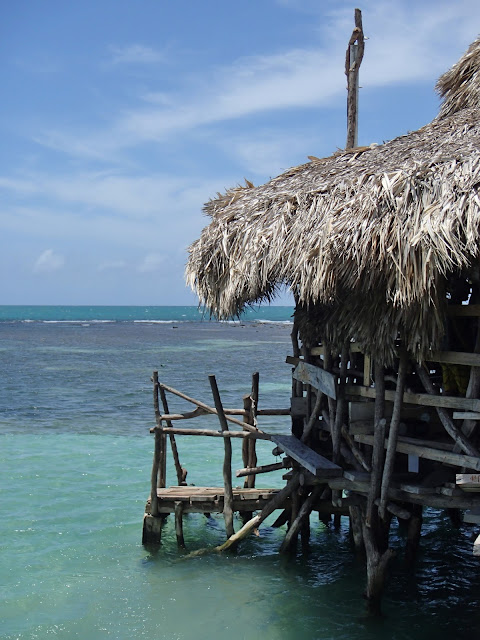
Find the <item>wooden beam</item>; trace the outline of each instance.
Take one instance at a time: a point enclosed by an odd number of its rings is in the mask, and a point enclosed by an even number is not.
[[[460,412],[453,412],[453,419],[456,420],[480,420],[480,412],[462,412],[458,411]]]
[[[475,492],[480,492],[480,474],[456,474],[456,486],[460,488],[464,491]]]
[[[282,469],[291,467],[291,464],[287,458],[285,458],[280,462],[267,465],[263,465],[249,468],[249,467],[244,468],[236,470],[236,477],[242,477],[246,476],[259,474],[266,473]]]
[[[336,399],[336,376],[321,368],[301,361],[298,364],[293,374],[294,379],[301,381],[303,383],[308,384],[320,391],[332,399]]]
[[[279,435],[273,434],[271,438],[282,450],[315,476],[327,478],[339,476],[343,474],[342,468],[324,457],[315,452],[294,436],[290,435]]]
[[[427,360],[429,362],[433,362],[463,365],[480,367],[480,354],[478,353],[459,352],[451,351],[435,351],[428,355]]]
[[[437,396],[426,394],[404,392],[403,399],[405,404],[419,405],[457,409],[468,411],[480,412],[480,399],[471,399],[459,397],[441,395]],[[352,385],[347,385],[346,390],[347,395],[351,397],[355,397],[376,398],[376,388]],[[385,399],[390,402],[394,402],[395,392],[392,390],[385,390]]]
[[[399,437],[397,442],[396,451],[400,453],[417,455],[421,458],[429,459],[459,467],[466,467],[466,468],[480,471],[480,458],[478,458],[448,451],[442,449],[413,444],[410,442],[405,442],[403,438]],[[374,442],[374,436],[359,434],[354,436],[355,441],[373,446]],[[387,441],[385,441],[385,448],[387,445]]]
[[[451,316],[476,317],[480,317],[480,304],[472,304],[468,305],[447,305],[447,315]]]

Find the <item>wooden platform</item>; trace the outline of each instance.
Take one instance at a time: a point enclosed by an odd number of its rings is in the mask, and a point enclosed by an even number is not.
[[[184,513],[219,513],[223,511],[224,501],[224,487],[173,486],[166,488],[159,488],[157,492],[159,513],[166,514],[175,512],[176,504],[181,503]],[[252,511],[261,510],[267,503],[279,490],[272,488],[233,488],[233,511]],[[150,499],[148,499],[145,510],[145,514],[150,514]]]

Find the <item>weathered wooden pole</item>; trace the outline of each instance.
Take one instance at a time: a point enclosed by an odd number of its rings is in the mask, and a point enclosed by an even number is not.
[[[385,520],[386,512],[386,507],[388,496],[388,492],[393,472],[396,454],[396,449],[403,402],[403,397],[408,361],[406,348],[401,347],[395,394],[393,411],[390,425],[385,462],[382,479],[379,513],[381,518]]]
[[[178,451],[174,434],[169,432],[169,436],[177,477],[177,481],[178,485],[185,484],[186,474],[187,476],[187,470],[182,468],[180,463]],[[169,409],[165,391],[160,384],[160,395],[162,402],[163,407],[165,414],[169,414]],[[172,428],[173,426],[171,420],[166,419],[167,427]]]
[[[224,444],[225,452],[223,468],[224,490],[224,507],[223,511],[227,536],[228,539],[234,534],[233,519],[233,500],[232,477],[231,465],[232,459],[232,444],[230,438],[224,438]],[[214,400],[216,411],[218,416],[222,431],[228,431],[228,424],[224,412],[215,376],[208,375]]]
[[[347,77],[347,130],[346,149],[358,146],[358,103],[359,81],[359,69],[363,58],[364,50],[364,38],[362,22],[362,15],[360,9],[355,8],[355,27],[350,38],[347,48],[346,54],[345,73]]]

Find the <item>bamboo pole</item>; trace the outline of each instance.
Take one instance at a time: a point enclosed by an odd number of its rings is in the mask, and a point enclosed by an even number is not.
[[[232,446],[230,438],[224,438],[224,445],[225,451],[223,468],[224,490],[224,507],[223,512],[227,536],[228,539],[234,534],[233,519],[233,500],[232,477],[231,465],[232,459]],[[209,375],[209,380],[211,387],[215,405],[222,431],[228,431],[228,424],[224,412],[215,376]]]

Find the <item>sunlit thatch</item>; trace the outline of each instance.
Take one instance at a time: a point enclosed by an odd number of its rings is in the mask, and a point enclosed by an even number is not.
[[[480,39],[476,40],[459,62],[440,78],[437,87],[444,101],[439,115],[430,125],[379,146],[347,150],[291,169],[260,187],[236,187],[206,204],[205,211],[213,219],[192,246],[186,272],[187,282],[196,290],[201,302],[219,318],[238,314],[246,304],[271,298],[282,283],[291,287],[301,309],[309,308],[311,329],[313,317],[320,334],[336,344],[355,338],[369,351],[389,358],[399,331],[411,351],[419,356],[438,346],[442,336],[446,279],[450,274],[475,270],[479,260],[480,220]]]

